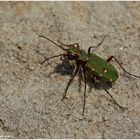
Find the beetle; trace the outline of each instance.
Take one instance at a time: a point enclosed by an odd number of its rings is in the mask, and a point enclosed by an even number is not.
[[[111,83],[115,82],[118,78],[119,77],[118,73],[116,69],[110,62],[113,58],[115,60],[125,73],[135,77],[140,78],[140,76],[138,76],[127,71],[121,64],[117,59],[116,57],[112,55],[107,59],[106,60],[95,54],[96,53],[91,52],[91,49],[95,46],[88,47],[88,51],[86,52],[85,50],[81,49],[78,43],[71,44],[69,45],[63,44],[63,43],[59,41],[60,45],[56,43],[47,37],[42,35],[38,36],[41,38],[43,38],[48,40],[64,51],[64,53],[52,56],[48,58],[44,59],[45,60],[41,62],[42,65],[45,61],[58,57],[62,56],[64,61],[65,60],[69,61],[74,60],[76,65],[75,66],[73,71],[72,76],[69,81],[67,85],[64,93],[62,98],[62,102],[66,97],[66,94],[68,89],[74,78],[78,73],[80,69],[83,73],[84,89],[84,97],[83,110],[82,114],[84,115],[86,99],[86,93],[87,77],[87,73],[91,75],[96,78],[106,92],[111,98],[117,106],[123,110],[127,109],[126,108],[120,105],[109,92],[105,87],[104,83]],[[101,45],[103,42],[106,36],[105,35],[101,42],[97,45],[97,47]],[[65,46],[66,48],[63,47]]]

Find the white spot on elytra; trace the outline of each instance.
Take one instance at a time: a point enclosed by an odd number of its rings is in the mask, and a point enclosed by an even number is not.
[[[112,82],[112,79],[109,80]]]
[[[92,69],[93,72],[95,69]]]
[[[98,75],[101,77],[102,75],[103,74]]]
[[[107,70],[105,68],[104,73],[107,73]]]

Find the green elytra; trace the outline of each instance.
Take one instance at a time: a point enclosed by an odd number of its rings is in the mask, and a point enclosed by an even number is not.
[[[90,53],[90,56],[86,51],[82,50],[79,50],[79,49],[72,46],[72,47],[69,48],[68,51],[69,52],[74,55],[79,54],[79,60],[82,61],[86,61],[85,68],[94,75],[100,78],[102,81],[107,82],[115,82],[118,78],[118,73],[114,66],[107,61],[103,59],[94,53]]]
[[[126,108],[120,105],[116,101],[114,98],[105,87],[104,82],[110,83],[115,82],[118,78],[118,73],[114,66],[112,64],[108,63],[114,58],[115,60],[118,64],[123,70],[126,73],[130,75],[135,77],[140,78],[140,76],[138,76],[127,71],[126,70],[114,56],[111,56],[107,59],[106,60],[100,57],[94,53],[91,53],[91,48],[93,48],[95,46],[89,47],[87,52],[84,50],[80,49],[79,44],[77,43],[66,45],[59,41],[60,43],[60,45],[59,45],[50,39],[44,36],[38,36],[48,40],[60,48],[64,51],[64,53],[47,58],[43,61],[40,63],[42,64],[46,61],[53,58],[60,57],[60,56],[69,61],[74,60],[75,60],[76,65],[73,72],[72,76],[69,81],[65,90],[62,100],[63,100],[66,98],[66,94],[68,89],[74,78],[76,76],[80,69],[82,69],[83,74],[84,88],[84,96],[83,113],[82,113],[84,116],[86,97],[86,88],[87,80],[86,73],[90,73],[91,74],[98,79],[101,85],[106,92],[111,98],[118,107],[124,111]],[[103,39],[97,46],[100,46],[104,40],[106,36]],[[64,48],[63,46],[67,47],[69,49]]]

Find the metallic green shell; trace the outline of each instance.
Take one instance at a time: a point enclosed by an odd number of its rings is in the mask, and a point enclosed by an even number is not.
[[[68,53],[69,52],[73,54],[78,54],[79,50],[79,49],[75,47],[71,47],[68,49]]]
[[[102,58],[93,53],[89,54],[91,55],[89,56],[86,51],[82,50],[78,50],[80,49],[73,47],[71,47],[67,50],[71,53],[74,54],[78,54],[79,56],[79,60],[84,61],[86,61],[86,65],[85,66],[91,73],[92,74],[98,77],[103,81],[108,82],[113,82],[117,80],[118,78],[118,73],[114,66]]]
[[[86,68],[90,70],[93,74],[99,77],[100,77],[101,80],[107,82],[113,82],[117,80],[118,78],[118,73],[114,66],[105,60],[93,53],[92,52],[88,58],[89,58],[89,59],[86,64]]]

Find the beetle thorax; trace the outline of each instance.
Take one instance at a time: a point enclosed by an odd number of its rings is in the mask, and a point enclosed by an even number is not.
[[[79,49],[74,46],[73,46],[68,49],[68,53],[70,53],[72,55],[78,55],[79,51]]]

